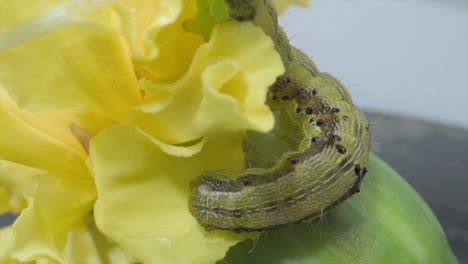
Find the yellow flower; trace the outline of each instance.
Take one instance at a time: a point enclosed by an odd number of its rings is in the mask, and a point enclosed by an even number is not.
[[[187,207],[189,182],[207,170],[218,169],[233,173],[243,169],[242,143],[246,130],[265,132],[273,128],[274,118],[265,103],[267,89],[284,70],[271,40],[254,24],[223,21],[213,26],[208,39],[186,30],[185,23],[196,16],[197,5],[195,1],[170,0],[114,1],[107,0],[51,1],[30,1],[4,0],[0,3],[0,154],[0,213],[14,213],[19,215],[13,225],[0,230],[0,262],[52,261],[58,263],[118,263],[133,262],[156,263],[209,263],[223,258],[228,248],[246,237],[228,232],[206,232],[190,214]]]

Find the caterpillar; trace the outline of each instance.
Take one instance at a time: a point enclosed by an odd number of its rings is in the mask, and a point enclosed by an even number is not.
[[[286,69],[284,74],[271,86],[267,103],[276,114],[279,120],[285,120],[293,123],[297,132],[295,139],[297,147],[293,150],[285,151],[270,168],[248,168],[238,175],[232,177],[221,171],[210,171],[200,176],[190,183],[189,211],[206,230],[228,230],[236,232],[252,232],[279,229],[315,218],[329,211],[358,191],[366,173],[370,146],[370,131],[368,122],[364,114],[354,105],[346,88],[336,79],[328,74],[320,72],[310,58],[298,49],[290,45],[287,36],[278,24],[276,12],[272,3],[268,0],[225,0],[231,8],[230,18],[240,21],[251,21],[265,31],[272,39]]]

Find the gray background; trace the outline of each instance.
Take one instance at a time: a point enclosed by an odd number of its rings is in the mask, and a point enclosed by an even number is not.
[[[320,70],[328,72],[339,78],[349,89],[356,103],[363,108],[425,119],[468,128],[468,0],[312,0],[308,9],[290,8],[280,21],[295,46],[306,52],[317,64]]]

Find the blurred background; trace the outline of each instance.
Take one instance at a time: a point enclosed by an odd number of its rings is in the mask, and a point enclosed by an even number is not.
[[[290,8],[280,20],[293,44],[312,57],[321,71],[329,72],[340,79],[350,91],[356,104],[364,109],[372,126],[372,150],[395,169],[419,192],[436,214],[460,263],[468,263],[468,172],[468,0],[313,0],[308,9]]]
[[[311,5],[307,8],[290,8],[281,19],[280,23],[285,29],[293,44],[311,56],[321,70],[328,72],[339,78],[350,90],[356,103],[366,109],[376,109],[389,113],[394,113],[438,122],[468,128],[468,0],[311,0]]]

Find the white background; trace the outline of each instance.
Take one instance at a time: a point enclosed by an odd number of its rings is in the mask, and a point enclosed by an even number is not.
[[[293,44],[311,56],[321,71],[329,72],[340,79],[349,89],[357,105],[367,110],[378,110],[384,112],[419,118],[468,128],[468,0],[313,0],[308,9],[290,8],[280,20],[280,24],[284,27]]]

